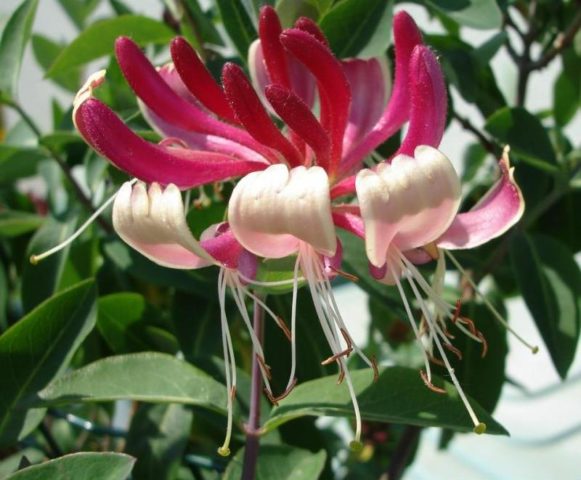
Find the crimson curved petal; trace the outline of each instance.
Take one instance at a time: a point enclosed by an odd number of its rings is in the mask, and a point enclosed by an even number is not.
[[[438,148],[444,132],[447,112],[447,94],[443,74],[435,54],[427,46],[419,45],[413,50],[409,68],[410,97],[410,119],[408,131],[396,155],[399,154],[412,155],[416,148],[421,145],[426,145]]]
[[[409,65],[413,50],[418,45],[422,45],[422,36],[416,24],[409,14],[402,11],[395,15],[393,21],[393,28],[395,51],[395,73],[394,86],[388,103],[380,119],[373,128],[349,154],[344,161],[345,171],[348,171],[356,164],[397,131],[409,119]]]
[[[195,51],[183,37],[177,37],[172,40],[170,47],[171,55],[176,69],[184,84],[192,95],[202,103],[209,110],[218,116],[236,124],[237,121],[229,105],[222,89],[216,82]]]
[[[524,212],[525,204],[521,191],[513,177],[514,167],[510,167],[508,153],[506,148],[499,163],[502,175],[498,181],[470,211],[457,215],[448,229],[436,242],[439,247],[447,249],[465,249],[477,247],[501,235],[518,222]]]
[[[83,138],[98,152],[107,158],[120,169],[135,177],[147,182],[158,182],[165,185],[173,183],[181,189],[185,189],[242,175],[266,168],[268,163],[248,161],[221,154],[152,144],[144,140],[129,129],[113,111],[97,99],[87,98],[77,105],[74,114],[75,123]]]
[[[244,130],[218,120],[178,95],[167,84],[134,42],[126,37],[119,37],[115,44],[116,55],[123,74],[138,97],[154,112],[162,119],[182,129],[195,132],[220,136],[255,150],[270,160],[276,162],[276,156],[265,147],[256,141]]]
[[[312,35],[302,30],[294,28],[283,31],[281,35],[281,41],[285,47],[289,51],[310,70],[317,80],[321,103],[321,124],[327,131],[331,140],[331,163],[328,170],[331,177],[335,176],[342,152],[343,136],[346,128],[351,104],[351,93],[349,84],[340,63],[333,55],[327,46],[323,44]]]

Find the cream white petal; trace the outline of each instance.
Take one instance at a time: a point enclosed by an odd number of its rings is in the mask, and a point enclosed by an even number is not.
[[[228,220],[231,228],[238,241],[248,250],[260,256],[271,258],[280,258],[296,252],[300,241],[308,243],[320,253],[331,257],[337,248],[335,231],[332,218],[328,176],[321,167],[306,168],[301,166],[289,170],[284,164],[270,166],[266,170],[249,174],[238,183],[233,192],[229,203]]]

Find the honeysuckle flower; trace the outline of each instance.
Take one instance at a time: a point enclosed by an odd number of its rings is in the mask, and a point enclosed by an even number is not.
[[[228,287],[249,329],[269,397],[274,402],[288,394],[295,382],[295,340],[296,302],[299,277],[306,281],[332,354],[324,363],[337,362],[340,382],[345,378],[356,411],[356,442],[360,438],[361,420],[345,359],[355,350],[375,371],[375,366],[352,341],[332,294],[330,277],[338,272],[341,254],[334,228],[340,227],[356,233],[363,229],[357,206],[338,203],[337,198],[355,194],[356,173],[373,149],[410,121],[398,154],[410,155],[418,145],[438,146],[445,128],[446,94],[443,77],[435,55],[425,45],[412,19],[403,11],[394,16],[395,74],[392,90],[385,58],[336,60],[317,24],[301,17],[292,28],[283,30],[273,8],[263,7],[259,21],[259,38],[249,52],[249,65],[254,87],[240,67],[227,63],[222,70],[222,86],[216,83],[187,41],[177,37],[171,44],[172,63],[156,69],[133,41],[124,37],[117,39],[115,50],[121,71],[138,98],[143,115],[164,138],[158,145],[148,142],[131,131],[118,116],[92,94],[105,78],[105,71],[92,75],[74,100],[73,120],[80,134],[99,153],[133,177],[150,184],[149,190],[140,183],[125,185],[114,198],[114,227],[125,241],[153,261],[171,268],[198,268],[216,264],[220,269],[218,292],[221,308],[227,385],[233,393],[235,386],[234,354],[223,308]],[[287,390],[276,398],[268,385],[269,370],[251,326],[243,298],[249,297],[260,303],[291,338],[292,364]],[[290,331],[246,286],[258,284],[252,272],[240,267],[245,262],[255,266],[255,257],[278,258],[296,254]],[[180,191],[242,176],[229,201],[227,223],[210,227],[203,239],[196,240],[187,229]],[[220,451],[226,454],[231,430],[232,393],[228,402],[229,424],[226,440]],[[281,130],[268,112],[276,115],[285,124]]]
[[[450,320],[461,331],[483,345],[483,355],[487,348],[486,340],[476,328],[473,321],[460,315],[460,302],[453,306],[444,301],[441,294],[445,269],[444,251],[449,250],[476,247],[502,234],[519,220],[524,210],[524,201],[520,190],[514,179],[506,148],[499,163],[501,178],[469,212],[458,213],[461,192],[460,181],[449,159],[433,147],[417,146],[413,157],[403,154],[398,155],[389,163],[384,163],[373,169],[363,169],[357,174],[356,187],[366,249],[371,271],[378,280],[387,284],[396,285],[415,334],[423,349],[426,370],[421,372],[423,380],[432,390],[439,391],[431,382],[430,361],[442,362],[447,369],[471,417],[477,433],[485,431],[485,425],[479,422],[460,385],[445,353],[446,349],[461,357],[461,353],[453,346],[446,320]],[[414,264],[430,259],[430,255],[436,256],[438,262],[433,286],[427,282]],[[400,278],[407,279],[422,314],[422,324],[417,326],[410,305],[405,295]],[[450,253],[446,254],[463,273],[462,267]],[[441,359],[434,359],[434,345]],[[494,308],[493,313],[504,322]]]

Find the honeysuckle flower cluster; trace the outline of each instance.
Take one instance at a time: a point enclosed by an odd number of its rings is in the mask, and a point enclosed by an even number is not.
[[[317,24],[306,18],[299,18],[292,28],[283,30],[274,8],[264,6],[259,17],[259,37],[250,48],[248,62],[251,81],[237,64],[224,65],[221,84],[216,83],[188,42],[179,36],[170,44],[173,62],[156,69],[130,38],[118,38],[115,51],[122,72],[138,98],[144,117],[164,139],[158,144],[149,143],[130,130],[116,114],[92,94],[105,79],[104,70],[90,77],[75,99],[73,120],[80,134],[99,153],[137,180],[125,183],[114,198],[113,219],[114,229],[126,243],[159,265],[180,269],[194,269],[214,265],[220,269],[218,286],[228,397],[228,426],[226,440],[218,452],[228,455],[232,421],[232,405],[236,384],[234,351],[226,317],[225,296],[229,290],[248,328],[259,363],[267,395],[274,404],[289,393],[296,382],[296,305],[299,282],[306,282],[331,353],[322,363],[336,363],[351,395],[356,417],[355,442],[360,439],[361,419],[346,359],[354,351],[378,374],[374,360],[367,358],[351,337],[332,293],[331,279],[341,272],[341,246],[337,238],[337,227],[348,231],[364,240],[371,273],[380,282],[396,286],[424,354],[425,370],[420,373],[430,389],[440,390],[431,383],[430,361],[445,364],[479,433],[484,430],[464,394],[446,356],[446,350],[459,355],[447,327],[452,324],[486,348],[486,342],[472,320],[461,315],[461,306],[447,304],[441,297],[446,256],[456,263],[449,250],[475,247],[505,232],[522,216],[524,203],[505,152],[500,162],[501,178],[470,212],[458,213],[462,186],[450,161],[437,148],[444,132],[448,98],[437,56],[423,42],[420,32],[409,15],[402,11],[393,18],[395,65],[393,88],[386,58],[337,60]],[[291,343],[292,365],[286,390],[276,396],[270,386],[270,370],[244,304],[248,297],[258,303],[281,328]],[[181,191],[228,180],[236,181],[224,222],[210,227],[196,240],[187,225]],[[290,327],[274,314],[251,289],[265,284],[255,278],[259,260],[295,256]],[[364,167],[372,152],[406,123],[408,128],[396,154],[372,167]],[[415,265],[435,259],[438,263],[432,284],[424,278]],[[412,304],[406,297],[402,283],[408,282],[422,316],[419,323],[415,321]]]

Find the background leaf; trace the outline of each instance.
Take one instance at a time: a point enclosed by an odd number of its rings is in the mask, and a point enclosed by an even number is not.
[[[466,432],[472,431],[473,426],[457,392],[452,385],[445,383],[440,379],[434,378],[434,384],[440,386],[445,385],[446,395],[438,394],[428,389],[422,381],[417,370],[403,367],[389,367],[381,369],[379,379],[373,383],[373,372],[368,369],[352,371],[351,375],[363,419],[380,422],[399,423],[422,426],[438,426]],[[271,416],[264,428],[268,430],[276,427],[282,423],[304,415],[327,416],[353,416],[353,411],[346,384],[336,385],[337,375],[302,383],[297,386],[286,399],[282,400],[271,412]],[[480,420],[487,424],[487,434],[507,434],[506,430],[499,424],[472,399],[471,404]]]
[[[515,108],[505,107],[496,112],[487,119],[485,129],[503,143],[510,145],[512,151],[531,163],[531,165],[547,169],[554,170],[553,166],[556,164],[556,158],[548,134],[538,119],[523,108]]]
[[[13,99],[17,96],[19,79],[22,61],[25,49],[31,34],[32,26],[38,3],[38,0],[24,0],[14,12],[5,27],[0,42],[0,79],[0,98]]]
[[[77,348],[93,327],[95,322],[95,298],[96,294],[93,281],[86,281],[57,295],[45,302],[14,325],[0,337],[0,363],[2,371],[0,378],[0,444],[8,444],[26,435],[42,417],[35,416],[35,421],[26,422],[26,409],[24,402],[44,387],[56,376],[66,368]]]
[[[135,459],[125,454],[108,452],[99,453],[95,452],[83,452],[68,455],[20,470],[4,480],[110,480],[126,480],[133,466]]]
[[[201,406],[222,413],[226,406],[226,388],[201,370],[183,361],[169,355],[150,352],[108,357],[72,372],[52,383],[39,394],[42,405],[55,405],[71,403],[103,402],[121,399],[128,399],[156,403],[178,403]]]
[[[559,241],[547,236],[521,234],[512,239],[510,252],[516,277],[525,302],[535,321],[559,375],[564,379],[574,358],[579,338],[581,315],[581,272],[571,252]]]
[[[222,21],[227,32],[242,60],[246,63],[249,46],[257,37],[257,31],[242,1],[240,0],[215,0],[221,15]]]
[[[126,453],[138,459],[133,472],[133,476],[141,480],[163,480],[176,478],[176,474],[184,452],[190,431],[193,415],[191,410],[181,405],[153,405],[141,404],[132,419],[125,449]]]
[[[268,445],[264,445],[260,447],[260,452],[256,469],[256,480],[269,480],[273,479],[282,480],[311,480],[318,479],[324,467],[327,454],[322,450],[314,454],[310,451],[288,446]],[[241,478],[242,472],[244,453],[244,449],[240,449],[232,459],[228,465],[222,480],[237,480]]]
[[[112,54],[116,38],[123,35],[131,37],[138,45],[153,44],[166,44],[175,36],[174,32],[162,23],[147,17],[135,15],[123,15],[118,17],[98,21],[88,27],[62,51],[50,68],[46,75],[51,78],[94,60],[103,56]]]
[[[352,57],[367,58],[384,55],[390,44],[393,7],[393,2],[389,0],[370,0],[363,2],[359,0],[344,0],[335,4],[320,20],[320,26],[328,39],[332,50],[340,58]]]
[[[433,6],[441,12],[463,25],[474,28],[481,29],[491,29],[500,28],[502,21],[502,14],[500,8],[495,0],[428,0],[427,3]]]

